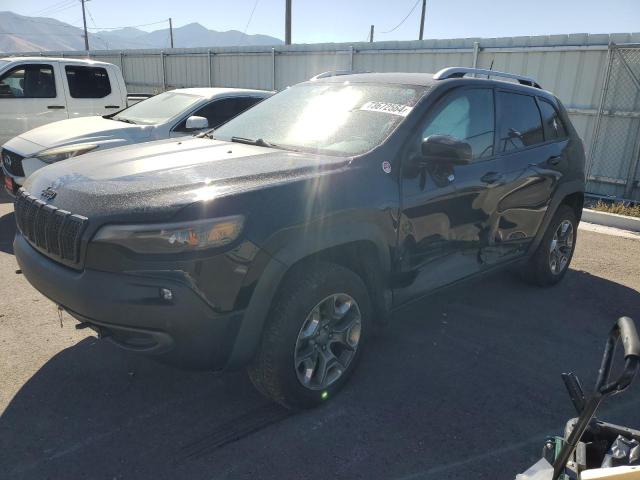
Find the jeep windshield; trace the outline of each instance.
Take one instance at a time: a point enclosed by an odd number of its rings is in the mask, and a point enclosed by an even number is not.
[[[381,144],[410,112],[425,91],[426,87],[382,84],[305,83],[287,89],[253,107],[214,131],[212,137],[221,140],[233,141],[239,138],[245,143],[289,149],[315,152],[337,156],[362,154]]]
[[[161,124],[180,114],[203,98],[201,96],[169,91],[149,98],[133,105],[112,117],[106,117],[118,121],[135,124],[150,125]]]

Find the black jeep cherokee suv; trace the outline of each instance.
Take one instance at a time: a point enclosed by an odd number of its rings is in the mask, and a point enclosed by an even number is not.
[[[327,399],[347,381],[376,322],[383,322],[393,309],[439,288],[507,265],[518,264],[527,278],[540,285],[553,285],[565,275],[573,253],[583,201],[584,179],[584,148],[559,100],[526,77],[498,80],[464,77],[470,69],[450,68],[434,74],[353,74],[316,79],[291,87],[255,106],[218,129],[193,139],[161,141],[89,154],[50,166],[31,176],[16,199],[15,255],[25,276],[39,290],[79,320],[122,347],[185,366],[222,370],[246,366],[257,389],[274,400],[290,407],[308,407]],[[510,76],[492,71],[493,79]]]

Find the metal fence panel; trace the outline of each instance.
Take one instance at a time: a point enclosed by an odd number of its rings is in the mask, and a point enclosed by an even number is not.
[[[275,56],[276,89],[280,90],[294,84],[307,80],[315,75],[326,71],[345,70],[351,70],[350,59],[350,51],[344,51],[326,52],[312,52],[308,53],[286,52],[280,53]]]
[[[272,56],[270,52],[241,54],[237,53],[226,53],[214,54],[212,57],[212,85],[218,87],[234,87],[241,88],[272,89]]]
[[[590,188],[594,193],[614,196],[618,198],[640,200],[640,192],[638,188],[638,164],[640,160],[640,46],[620,46],[612,45],[609,54],[609,60],[606,70],[601,100],[595,124],[587,173]]]
[[[165,89],[192,87],[209,87],[209,71],[208,58],[207,54],[202,53],[200,54],[175,54],[165,55]]]
[[[163,76],[162,59],[160,54],[150,55],[142,54],[128,53],[124,55],[124,68],[125,82],[130,92],[149,93],[157,93],[162,91],[162,80]]]

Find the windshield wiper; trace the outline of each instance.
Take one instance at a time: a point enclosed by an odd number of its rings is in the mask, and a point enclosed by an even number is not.
[[[233,142],[246,144],[264,147],[274,147],[274,145],[268,142],[261,138],[256,139],[252,139],[241,137],[232,136],[230,140]]]
[[[256,139],[252,139],[241,137],[232,136],[230,140],[232,142],[258,146],[270,148],[274,148],[284,150],[297,152],[297,149],[269,142],[261,138]]]
[[[205,137],[213,140],[214,139],[213,134],[215,129],[209,129],[211,130],[207,130],[207,131],[194,134],[195,137],[198,138],[205,138]]]
[[[131,124],[137,125],[137,123],[129,119],[123,118],[118,117],[118,118],[113,117],[112,119],[118,121]]]

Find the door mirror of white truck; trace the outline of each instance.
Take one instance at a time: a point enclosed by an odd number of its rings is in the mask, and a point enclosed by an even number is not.
[[[207,118],[199,116],[189,116],[186,121],[185,129],[190,131],[193,130],[198,130],[208,128],[208,122]]]

